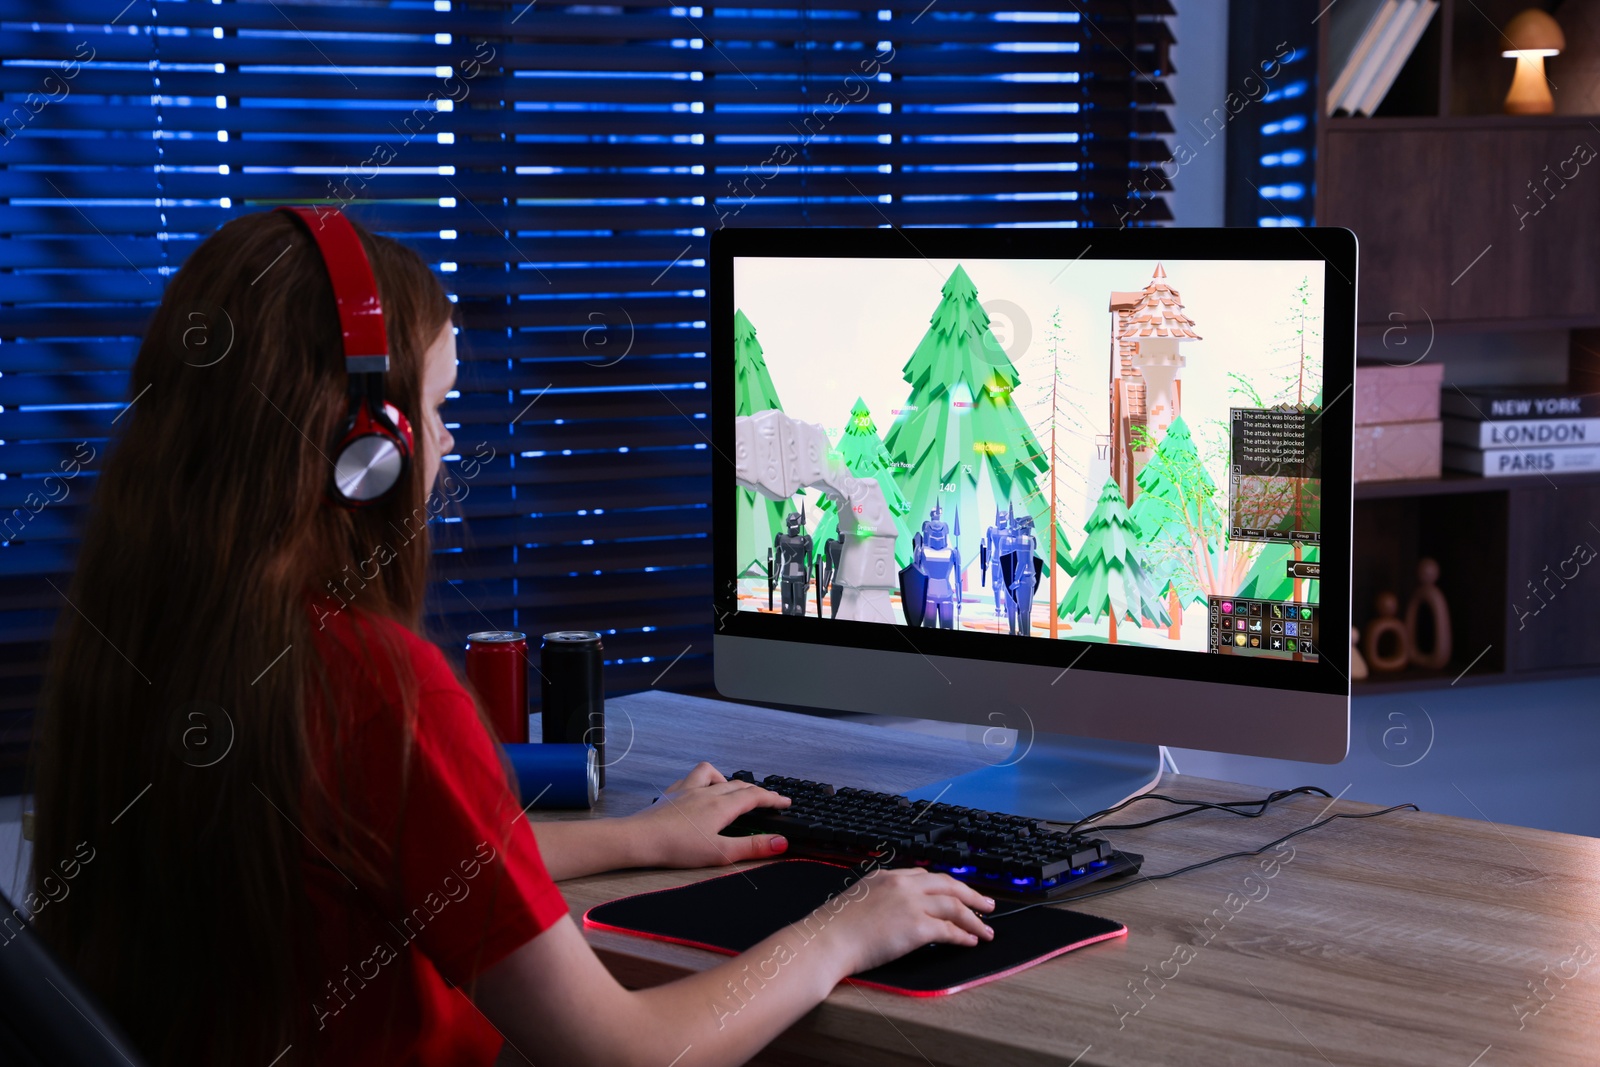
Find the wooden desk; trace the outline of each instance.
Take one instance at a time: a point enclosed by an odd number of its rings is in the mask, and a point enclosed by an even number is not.
[[[844,986],[767,1048],[757,1062],[778,1064],[941,1065],[1307,1065],[1313,1067],[1404,1064],[1487,1067],[1600,1064],[1600,840],[1409,811],[1370,820],[1336,822],[1296,838],[1269,879],[1254,859],[1240,859],[1085,902],[1081,909],[1125,922],[1129,936],[1071,953],[1019,974],[951,997],[917,999]],[[836,784],[902,791],[981,765],[976,746],[898,730],[651,691],[608,701],[609,771],[600,814],[625,814],[643,806],[702,757],[721,769],[802,775]],[[1207,814],[1111,837],[1114,843],[1146,855],[1145,871],[1155,873],[1273,839],[1320,816],[1329,801],[1299,797],[1254,820]],[[604,932],[585,934],[621,982],[634,987],[658,983],[722,959],[707,952]],[[562,883],[574,917],[608,898],[695,881],[711,871],[629,871]],[[1241,799],[1265,790],[1179,775],[1163,780],[1162,790],[1183,797]],[[1374,806],[1341,799],[1330,810],[1357,812]]]

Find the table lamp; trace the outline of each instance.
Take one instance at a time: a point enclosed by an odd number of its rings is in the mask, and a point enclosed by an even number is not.
[[[1564,36],[1560,27],[1551,15],[1539,9],[1527,9],[1518,14],[1504,27],[1503,34],[1506,44],[1502,56],[1516,58],[1517,62],[1514,78],[1503,107],[1504,113],[1523,115],[1553,113],[1554,104],[1544,72],[1544,57],[1558,55],[1565,47]]]

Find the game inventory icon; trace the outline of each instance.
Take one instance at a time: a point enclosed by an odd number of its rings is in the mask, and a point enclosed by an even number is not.
[[[1210,634],[1208,648],[1220,651],[1227,646],[1303,656],[1316,656],[1312,643],[1311,607],[1291,602],[1279,602],[1232,597],[1210,596],[1208,600]]]

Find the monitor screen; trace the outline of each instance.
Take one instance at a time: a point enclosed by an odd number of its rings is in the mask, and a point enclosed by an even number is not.
[[[881,494],[892,528],[872,530],[857,517],[869,504],[842,502],[817,485],[777,502],[741,489],[737,507],[736,610],[837,620],[845,603],[843,557],[863,541],[892,534],[894,582],[868,611],[845,611],[847,619],[1048,641],[1091,642],[1302,663],[1316,661],[1323,636],[1320,597],[1325,262],[1319,258],[1263,260],[1152,257],[1055,259],[916,256],[888,258],[737,256],[733,259],[733,382],[737,416],[774,409],[824,430],[830,455]]]
[[[1109,741],[1164,744],[1321,761],[1341,759],[1347,744],[1357,248],[1345,229],[727,229],[711,239],[711,432],[714,661],[718,690],[729,697],[975,723],[1022,713],[1041,730]]]

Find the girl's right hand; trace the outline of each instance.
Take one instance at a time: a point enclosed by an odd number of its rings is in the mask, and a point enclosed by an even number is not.
[[[977,913],[993,911],[996,902],[951,876],[915,867],[875,870],[817,910],[809,921],[822,921],[841,962],[840,978],[879,966],[931,942],[972,946],[993,938],[993,931]]]
[[[842,979],[934,942],[971,946],[993,936],[977,913],[992,911],[993,902],[949,876],[912,868],[878,871],[857,882],[799,922],[775,932],[742,955],[680,979],[634,991],[621,987],[568,916],[534,937],[478,977],[475,1003],[507,1040],[500,1062],[512,1062],[517,1049],[543,1051],[549,1063],[660,1064],[664,1049],[692,1048],[695,1063],[715,1067],[743,1064],[825,998]]]

